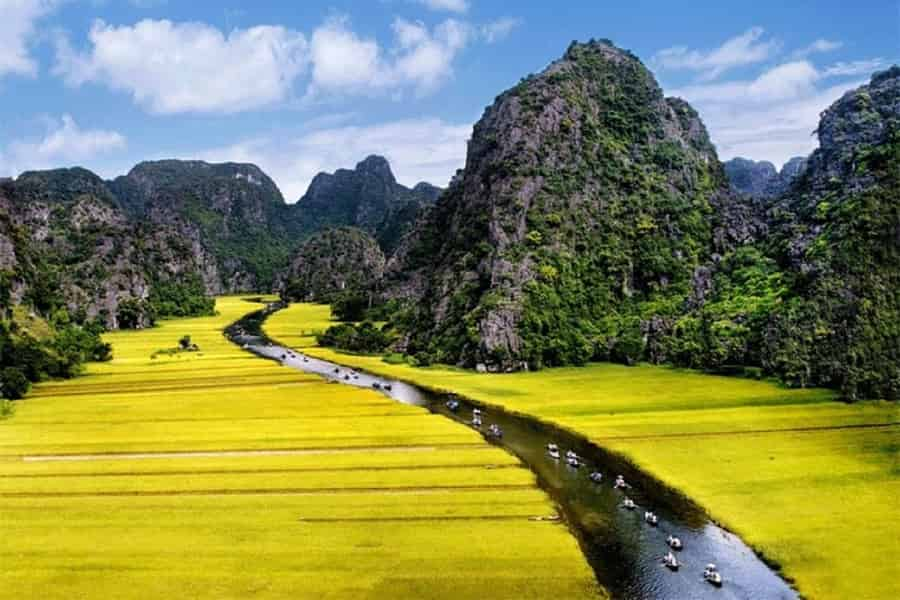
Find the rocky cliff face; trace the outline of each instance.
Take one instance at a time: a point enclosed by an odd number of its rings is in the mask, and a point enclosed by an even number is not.
[[[779,172],[772,163],[767,161],[755,161],[738,157],[724,163],[724,169],[733,190],[737,192],[758,200],[768,200],[779,197],[786,192],[795,178],[804,170],[807,159],[803,157],[794,157],[784,164]]]
[[[652,77],[634,56],[605,42],[572,45],[562,59],[498,97],[475,127],[465,168],[388,263],[385,296],[407,299],[408,312],[396,320],[404,332],[403,347],[424,362],[433,360],[503,370],[601,360],[670,362],[697,368],[731,371],[747,365],[796,385],[825,385],[841,389],[847,398],[900,396],[900,202],[900,67],[875,75],[869,85],[849,93],[824,113],[819,130],[820,148],[807,159],[792,159],[777,173],[772,165],[748,165],[764,174],[746,185],[750,193],[733,193],[698,115],[684,101],[663,97]]]
[[[179,281],[215,269],[214,263],[209,255],[175,232],[132,222],[115,198],[96,175],[81,169],[22,174],[16,181],[6,180],[0,184],[0,270],[10,282],[12,303],[26,302],[45,313],[59,306],[64,306],[81,319],[100,318],[108,327],[117,328],[120,303],[126,299],[146,299],[154,283]],[[140,315],[135,325],[149,324],[148,315]]]
[[[365,292],[374,292],[382,279],[386,258],[374,238],[360,229],[348,227],[326,229],[312,236],[301,245],[290,266],[285,281],[287,295],[294,300],[328,302],[344,291]]]
[[[203,248],[215,257],[215,269],[204,273],[204,282],[209,293],[246,291],[271,288],[276,275],[288,262],[288,257],[299,236],[299,227],[289,215],[290,211],[274,182],[255,165],[230,163],[212,164],[200,161],[165,160],[138,164],[127,175],[110,182],[110,189],[131,216],[177,233],[198,249]]]
[[[797,383],[839,386],[847,397],[900,397],[900,202],[897,195],[900,184],[900,66],[874,75],[870,84],[849,92],[824,112],[818,129],[820,147],[809,158],[807,166],[791,190],[776,202],[770,212],[772,234],[768,242],[768,251],[785,267],[791,301],[774,315],[767,332],[764,364]]]
[[[702,123],[686,102],[665,98],[649,71],[633,55],[604,41],[572,45],[562,59],[498,97],[474,128],[464,172],[458,176],[414,236],[415,243],[401,252],[406,259],[393,270],[427,279],[402,283],[405,290],[422,290],[408,348],[444,361],[502,369],[580,362],[627,351],[631,337],[640,335],[638,323],[612,317],[638,311],[647,303],[677,303],[689,294],[694,271],[711,257],[714,230],[725,225],[713,218],[714,206],[731,203],[725,177]]]
[[[410,189],[397,183],[387,160],[379,156],[370,156],[356,165],[355,169],[339,169],[334,174],[320,173],[314,178],[307,192],[293,207],[295,217],[302,225],[304,232],[315,232],[326,228],[349,226],[361,229],[375,236],[382,248],[390,254],[423,211],[435,202],[441,192],[439,188],[423,182]]]

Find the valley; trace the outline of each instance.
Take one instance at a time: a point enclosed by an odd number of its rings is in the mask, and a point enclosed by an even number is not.
[[[700,505],[728,529],[735,532],[794,581],[802,595],[817,598],[888,598],[898,590],[890,561],[872,564],[868,557],[875,555],[891,556],[899,549],[896,536],[878,534],[880,527],[896,523],[894,501],[900,492],[896,475],[900,411],[894,403],[880,402],[848,404],[835,401],[833,393],[822,389],[790,390],[769,382],[716,376],[650,365],[631,367],[597,363],[578,368],[546,369],[538,373],[484,374],[444,367],[417,368],[386,363],[380,356],[358,356],[315,346],[314,334],[328,325],[328,307],[299,304],[273,314],[265,324],[266,335],[306,354],[435,390],[454,393],[484,404],[535,417],[586,436],[600,447],[616,452]]]
[[[152,330],[106,334],[116,356],[110,363],[92,364],[85,376],[66,382],[40,384],[12,416],[0,421],[0,590],[15,591],[15,597],[40,599],[86,597],[144,598],[186,594],[197,599],[248,596],[267,598],[395,597],[480,598],[487,585],[498,598],[603,597],[572,535],[558,522],[534,519],[554,514],[554,506],[513,456],[487,444],[474,432],[418,408],[398,404],[374,392],[333,385],[250,355],[222,337],[223,328],[260,305],[234,297],[217,299],[218,316],[164,321]],[[173,345],[182,335],[189,335],[200,351],[150,358],[153,351]]]

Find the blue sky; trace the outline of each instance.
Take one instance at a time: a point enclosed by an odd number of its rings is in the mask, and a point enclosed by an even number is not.
[[[14,176],[26,169],[81,165],[108,177],[123,173],[140,160],[173,157],[256,162],[275,179],[289,202],[300,197],[315,172],[351,166],[372,152],[388,156],[399,180],[410,185],[422,179],[442,186],[463,162],[472,125],[497,94],[561,56],[570,41],[605,37],[637,54],[656,75],[667,94],[684,96],[700,111],[723,160],[738,155],[781,163],[791,156],[812,151],[818,114],[840,95],[900,58],[900,4],[896,1],[703,2],[574,0],[563,2],[506,2],[483,0],[253,0],[0,0],[0,176]]]

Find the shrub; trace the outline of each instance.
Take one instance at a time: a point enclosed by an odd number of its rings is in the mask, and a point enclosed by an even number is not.
[[[20,368],[12,367],[5,367],[0,373],[0,391],[5,398],[12,400],[16,400],[25,396],[29,390],[31,383]]]

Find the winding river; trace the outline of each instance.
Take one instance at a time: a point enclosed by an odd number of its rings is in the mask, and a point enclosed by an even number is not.
[[[796,599],[800,596],[735,535],[715,525],[698,506],[645,474],[617,455],[604,450],[585,438],[537,420],[447,394],[437,394],[404,382],[383,378],[310,357],[280,346],[262,334],[262,322],[279,307],[271,304],[265,309],[251,313],[225,330],[230,340],[262,357],[348,385],[378,390],[396,401],[425,408],[470,428],[474,409],[481,410],[483,424],[479,430],[490,443],[499,445],[519,458],[536,475],[539,486],[552,497],[562,517],[580,545],[599,582],[616,599],[654,599],[677,600],[700,599]],[[681,566],[676,572],[663,565],[660,558],[669,550],[666,541],[669,535],[678,536],[684,548],[675,553]],[[725,582],[716,588],[702,578],[706,563],[715,563]],[[576,468],[566,465],[565,452],[574,450],[584,465]],[[548,455],[547,444],[556,443],[563,457],[556,461]],[[643,520],[646,509],[655,512],[659,520],[655,527]],[[613,489],[615,476],[622,475],[629,486],[623,490]],[[497,424],[503,432],[502,438],[488,436],[488,426]],[[622,505],[627,496],[638,505],[631,511]],[[592,482],[588,474],[595,472],[603,474],[600,483]],[[455,411],[446,406],[450,399],[458,403]]]

